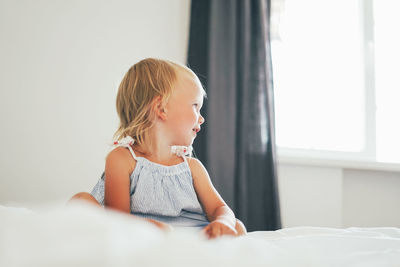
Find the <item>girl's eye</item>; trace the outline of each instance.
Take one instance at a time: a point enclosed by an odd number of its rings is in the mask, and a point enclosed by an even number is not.
[[[195,107],[196,110],[200,111],[202,107],[200,103],[195,103],[194,102],[193,107]]]

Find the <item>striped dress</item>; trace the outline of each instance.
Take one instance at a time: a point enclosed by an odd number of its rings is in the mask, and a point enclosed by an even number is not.
[[[153,162],[143,157],[136,156],[130,145],[123,142],[118,145],[129,148],[131,154],[136,161],[136,166],[130,177],[130,200],[131,214],[142,217],[156,220],[170,224],[173,226],[192,227],[204,227],[209,223],[197,198],[193,185],[193,181],[191,173],[186,157],[182,155],[184,161],[176,165],[170,166],[161,165]],[[106,179],[104,172],[90,194],[104,207],[105,178]]]

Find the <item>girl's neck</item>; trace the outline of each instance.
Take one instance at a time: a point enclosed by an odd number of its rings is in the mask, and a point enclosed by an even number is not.
[[[182,162],[182,158],[179,157],[171,151],[171,147],[169,143],[165,142],[165,140],[155,138],[151,138],[152,136],[149,136],[152,142],[148,142],[142,145],[137,144],[137,143],[133,145],[133,149],[134,149],[137,156],[143,157],[153,162],[164,165],[174,165],[178,163]]]
[[[153,152],[144,152],[150,150],[144,150],[139,146],[134,144],[133,149],[134,149],[137,156],[145,158],[150,161],[159,164],[169,166],[175,165],[179,163],[183,162],[183,159],[170,151],[166,153],[161,152],[159,151],[155,151],[152,149]]]

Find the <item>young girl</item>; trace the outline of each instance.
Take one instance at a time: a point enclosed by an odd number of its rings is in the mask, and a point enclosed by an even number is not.
[[[118,141],[114,143],[116,147],[106,157],[105,171],[91,193],[78,193],[71,199],[83,199],[97,204],[141,217],[164,230],[174,226],[202,227],[205,234],[210,238],[226,235],[238,236],[246,234],[246,228],[235,216],[213,186],[206,170],[200,161],[191,156],[191,146],[204,121],[200,113],[205,93],[197,76],[187,67],[168,61],[150,58],[141,61],[131,67],[120,84],[116,102],[120,125],[115,135]]]

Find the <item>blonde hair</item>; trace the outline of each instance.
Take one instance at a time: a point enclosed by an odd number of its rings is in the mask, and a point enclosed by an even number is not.
[[[173,91],[173,87],[178,79],[178,71],[182,71],[191,75],[198,77],[187,67],[170,61],[151,58],[147,58],[133,65],[125,75],[119,87],[116,102],[117,111],[120,121],[119,127],[114,135],[117,141],[128,136],[132,137],[136,143],[144,146],[145,142],[152,143],[148,139],[148,135],[149,131],[153,126],[155,115],[152,109],[152,102],[157,96],[161,97],[161,102],[164,107]]]

